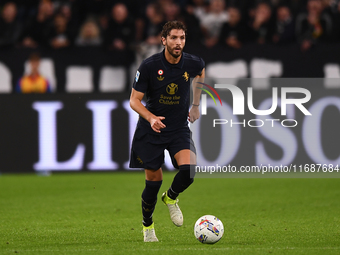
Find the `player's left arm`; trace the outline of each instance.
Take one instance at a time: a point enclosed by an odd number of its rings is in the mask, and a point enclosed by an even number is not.
[[[198,83],[199,82],[204,83],[205,73],[205,68],[203,68],[201,74],[196,76],[194,79],[192,83],[193,89],[193,100],[191,108],[189,112],[189,121],[192,123],[197,120],[200,116],[199,108],[200,102],[201,89],[198,89],[203,87],[203,85]]]

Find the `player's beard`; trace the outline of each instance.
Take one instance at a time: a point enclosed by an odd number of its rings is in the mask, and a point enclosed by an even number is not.
[[[183,48],[178,47],[174,47],[172,48],[167,45],[167,49],[170,54],[171,55],[175,58],[177,58],[181,56],[182,54]],[[179,49],[179,52],[177,53],[174,51],[177,49]]]

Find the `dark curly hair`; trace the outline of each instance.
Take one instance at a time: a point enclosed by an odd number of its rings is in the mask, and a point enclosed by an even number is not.
[[[162,37],[166,38],[170,33],[172,29],[176,29],[183,30],[185,34],[186,37],[187,35],[187,30],[185,26],[182,22],[178,21],[168,21],[163,27],[161,34],[161,38]]]

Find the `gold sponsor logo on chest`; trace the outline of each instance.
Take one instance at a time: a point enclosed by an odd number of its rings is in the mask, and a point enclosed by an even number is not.
[[[169,83],[171,84],[167,85],[166,92],[170,95],[174,95],[178,90],[178,85],[174,83]]]

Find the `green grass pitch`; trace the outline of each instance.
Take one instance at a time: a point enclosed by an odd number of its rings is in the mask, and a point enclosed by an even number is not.
[[[154,215],[156,231],[160,243],[142,243],[140,197],[144,184],[144,174],[140,172],[53,174],[47,177],[32,175],[0,175],[0,254],[163,254],[336,254],[340,254],[340,179],[196,179],[193,185],[181,195],[179,204],[184,214],[184,225],[178,229],[170,220],[167,207],[162,204],[160,198],[162,192],[168,188],[175,173],[165,173],[163,183]],[[215,245],[205,245],[198,242],[193,235],[193,225],[198,218],[206,214],[214,214],[224,222],[225,232],[223,238]]]

